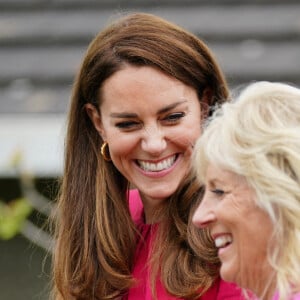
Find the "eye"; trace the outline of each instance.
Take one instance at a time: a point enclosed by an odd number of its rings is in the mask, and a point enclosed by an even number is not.
[[[225,191],[221,189],[219,189],[215,188],[217,189],[213,189],[210,191],[218,196],[221,196],[225,194]]]
[[[183,112],[178,112],[170,114],[163,118],[163,122],[164,121],[170,124],[175,124],[179,122],[183,117],[185,117],[186,114]]]
[[[128,131],[140,128],[142,126],[141,123],[134,121],[121,121],[123,122],[119,122],[115,124],[116,127],[122,130]]]

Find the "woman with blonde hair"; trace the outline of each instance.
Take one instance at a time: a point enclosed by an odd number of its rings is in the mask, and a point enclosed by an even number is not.
[[[193,222],[197,227],[209,229],[211,236],[215,243],[221,263],[220,273],[222,278],[254,292],[261,299],[300,300],[300,89],[283,83],[258,82],[247,87],[236,100],[225,104],[215,113],[195,147],[194,164],[199,181],[205,185],[204,196],[193,217]]]
[[[207,299],[242,299],[240,291],[235,285],[226,283],[219,278],[219,261],[212,243],[204,230],[196,230],[191,224],[191,212],[201,192],[201,188],[194,178],[190,178],[190,162],[193,144],[201,133],[201,124],[213,105],[226,99],[228,94],[226,82],[209,48],[195,36],[179,27],[153,15],[138,13],[121,18],[100,32],[89,45],[73,87],[65,151],[65,166],[56,217],[56,244],[54,254],[54,299],[78,300],[107,299]]]

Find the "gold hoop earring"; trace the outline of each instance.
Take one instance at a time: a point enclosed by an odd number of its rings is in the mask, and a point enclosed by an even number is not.
[[[101,154],[105,161],[111,161],[111,156],[110,158],[108,144],[107,142],[104,142],[101,147]]]

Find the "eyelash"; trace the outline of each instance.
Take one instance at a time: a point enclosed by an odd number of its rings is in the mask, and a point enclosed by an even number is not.
[[[186,115],[184,112],[179,112],[177,113],[173,113],[168,115],[164,118],[161,120],[164,122],[173,125],[171,124],[175,124]],[[132,121],[124,121],[122,122],[116,123],[115,126],[120,129],[127,130],[138,127],[142,124],[140,122]]]
[[[116,124],[115,126],[118,128],[123,129],[129,129],[133,127],[135,127],[139,125],[139,123],[134,121],[126,121],[117,123]]]
[[[170,123],[176,123],[186,115],[184,112],[176,112],[178,113],[173,113],[169,115],[168,115],[162,120],[165,121],[166,121]]]
[[[225,194],[225,191],[224,191],[220,189],[214,189],[212,190],[210,191],[218,196],[221,196]]]

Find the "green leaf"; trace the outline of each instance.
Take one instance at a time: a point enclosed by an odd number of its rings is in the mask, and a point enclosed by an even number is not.
[[[25,219],[29,216],[33,209],[30,204],[26,198],[20,198],[12,201],[7,204],[1,201],[0,202],[0,238],[5,240],[13,238],[17,234],[19,233]]]

